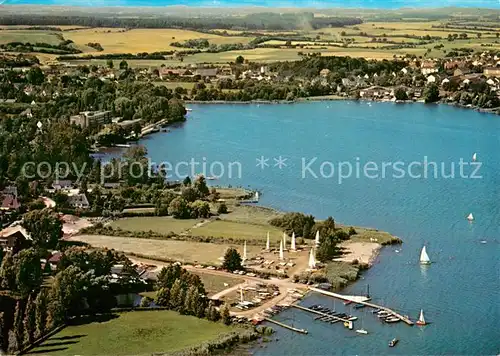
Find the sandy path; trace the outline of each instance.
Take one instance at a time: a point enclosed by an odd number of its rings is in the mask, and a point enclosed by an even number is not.
[[[347,253],[340,258],[334,259],[337,261],[352,262],[353,260],[357,260],[361,263],[365,263],[371,265],[374,261],[377,256],[379,251],[382,246],[380,244],[373,242],[358,242],[348,241],[340,244],[339,246],[344,248]]]

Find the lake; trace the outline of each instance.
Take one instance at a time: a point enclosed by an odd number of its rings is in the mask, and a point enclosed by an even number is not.
[[[256,355],[329,354],[498,354],[500,347],[498,332],[500,325],[500,120],[498,116],[442,105],[376,103],[337,101],[275,105],[192,105],[187,122],[166,133],[159,133],[142,140],[154,162],[168,161],[173,167],[181,161],[199,160],[196,173],[204,171],[201,163],[205,162],[207,176],[225,172],[215,184],[249,187],[262,191],[260,204],[288,211],[303,211],[322,219],[331,215],[340,223],[373,227],[388,231],[404,240],[403,246],[384,248],[374,266],[357,282],[346,289],[344,293],[363,294],[368,283],[374,302],[394,308],[416,319],[421,308],[431,324],[423,328],[401,324],[383,325],[368,311],[353,311],[369,334],[359,335],[342,327],[314,321],[312,316],[301,311],[288,310],[276,318],[310,331],[308,335],[299,335],[275,327],[279,341],[255,348]],[[424,268],[418,264],[420,250],[425,243],[433,264]],[[331,299],[314,295],[303,301],[304,306],[316,303],[334,306]],[[481,164],[478,171],[469,164],[475,151]],[[397,347],[389,349],[386,343],[394,337],[401,339]],[[477,220],[470,222],[465,217],[472,212]],[[187,168],[182,164],[178,168],[181,175]],[[335,308],[341,310],[345,307],[337,301]],[[347,178],[349,164],[353,173]],[[436,177],[433,168],[434,161],[437,167]],[[229,166],[234,170],[229,178]]]

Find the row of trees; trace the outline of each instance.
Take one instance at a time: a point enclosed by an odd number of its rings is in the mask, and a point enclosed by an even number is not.
[[[162,269],[158,275],[156,286],[157,291],[154,301],[156,305],[162,306],[177,311],[182,314],[195,316],[199,318],[207,318],[208,320],[216,322],[222,319],[225,324],[231,324],[228,306],[224,307],[221,314],[216,308],[214,304],[206,296],[206,292],[203,284],[199,276],[193,274],[182,268],[178,264],[174,264]]]

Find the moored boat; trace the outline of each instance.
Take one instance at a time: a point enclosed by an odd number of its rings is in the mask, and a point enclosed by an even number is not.
[[[354,304],[354,309],[360,309],[365,307],[365,305],[363,304],[356,304],[355,306]]]
[[[399,340],[396,338],[392,339],[389,343],[389,347],[393,347],[397,344]]]
[[[345,301],[344,304],[344,305],[348,305],[352,303],[352,301],[348,300],[349,301]]]

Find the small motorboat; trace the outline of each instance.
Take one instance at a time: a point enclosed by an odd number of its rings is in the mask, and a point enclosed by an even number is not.
[[[352,321],[354,321],[358,319],[358,317],[354,316],[349,316],[347,320]]]
[[[348,300],[349,301],[345,301],[344,304],[344,305],[348,305],[352,303],[352,301]]]
[[[400,321],[400,319],[395,317],[389,317],[385,319],[385,322],[390,323],[395,323]]]
[[[375,314],[380,312],[382,310],[380,309],[375,309],[371,311],[373,312],[371,313]]]
[[[395,338],[391,340],[388,345],[390,346],[388,347],[393,347],[397,345],[395,344],[397,344],[399,340],[396,338]]]
[[[355,331],[360,334],[365,334],[365,335],[369,333],[364,329],[359,329]]]
[[[365,305],[363,304],[356,304],[355,306],[354,304],[354,309],[360,309],[365,307]]]

